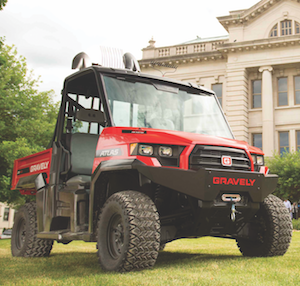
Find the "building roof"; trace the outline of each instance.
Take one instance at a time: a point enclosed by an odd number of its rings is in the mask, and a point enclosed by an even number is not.
[[[249,23],[262,16],[273,7],[286,0],[262,0],[248,9],[238,10],[228,12],[230,13],[230,14],[226,16],[217,17],[217,18],[224,28],[228,31],[229,31],[229,26],[233,26],[249,24]],[[298,2],[300,1],[296,0],[294,0]]]
[[[189,44],[198,43],[211,42],[221,40],[228,40],[229,38],[228,34],[223,36],[219,36],[206,38],[202,38],[198,36],[197,37],[196,39],[192,40],[182,43],[178,44],[179,45]]]

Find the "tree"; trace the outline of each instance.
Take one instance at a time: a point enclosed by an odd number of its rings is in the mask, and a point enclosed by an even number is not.
[[[7,4],[7,0],[0,0],[0,9],[1,11],[6,4]]]
[[[42,150],[46,148],[53,134],[57,116],[58,106],[52,100],[55,91],[38,92],[37,88],[40,80],[33,79],[33,73],[28,71],[25,58],[17,55],[17,49],[13,46],[4,45],[4,40],[0,38],[0,119],[0,201],[6,202],[12,204],[23,204],[26,198],[20,195],[19,192],[10,190],[10,185],[14,160],[21,157],[29,155]]]
[[[278,181],[277,187],[274,193],[277,196],[283,199],[287,198],[288,199],[293,202],[296,201],[296,202],[300,200],[300,150],[293,152],[284,152],[282,155],[274,154],[273,158],[267,159],[267,165],[270,169],[270,172],[279,176]]]

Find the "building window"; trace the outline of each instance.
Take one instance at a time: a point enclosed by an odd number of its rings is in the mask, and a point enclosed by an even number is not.
[[[282,21],[281,24],[281,34],[282,36],[291,35],[292,33],[292,21],[290,20],[284,20],[286,21]]]
[[[296,150],[300,150],[300,131],[296,131]]]
[[[300,76],[295,76],[294,79],[294,84],[295,100],[295,104],[300,104]]]
[[[279,132],[279,148],[280,154],[283,154],[285,152],[289,152],[289,132]]]
[[[270,36],[271,37],[277,37],[278,35],[278,24],[277,24],[271,29]]]
[[[288,105],[288,100],[287,83],[287,78],[279,78],[278,81],[278,106],[284,106]]]
[[[9,208],[6,207],[4,210],[3,222],[4,221],[8,221],[9,219]]]
[[[221,106],[222,106],[222,83],[218,84],[214,84],[212,85],[212,89],[216,94],[217,97],[219,101]]]
[[[300,24],[299,23],[295,21],[295,34],[300,34]]]
[[[252,140],[253,138],[252,144],[253,146],[261,149],[262,151],[262,133],[255,133],[257,134],[253,134]]]
[[[285,20],[278,23],[273,26],[270,32],[269,37],[275,37],[279,36],[279,30],[281,36],[286,36],[294,34],[300,34],[300,23],[295,21],[289,20]]]
[[[261,100],[261,85],[262,81],[260,80],[255,80],[253,81],[252,82],[252,108],[260,108],[262,107]]]

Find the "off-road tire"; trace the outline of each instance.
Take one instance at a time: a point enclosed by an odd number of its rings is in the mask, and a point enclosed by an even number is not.
[[[53,244],[53,240],[47,240],[36,238],[37,231],[36,202],[30,202],[21,207],[15,216],[14,223],[12,231],[11,246],[11,251],[13,256],[22,257],[44,257],[49,256]]]
[[[289,247],[292,235],[292,225],[290,215],[283,203],[279,198],[273,195],[269,195],[262,204],[260,210],[256,216],[254,221],[255,227],[258,231],[257,236],[260,240],[254,240],[243,238],[238,238],[237,242],[239,249],[244,256],[254,257],[258,257],[281,256],[285,254]]]
[[[157,258],[160,245],[160,227],[159,216],[155,205],[151,199],[144,194],[134,191],[123,191],[114,194],[107,200],[103,207],[99,216],[97,232],[98,255],[100,264],[103,270],[108,271],[124,272],[128,271],[145,269],[153,267]]]

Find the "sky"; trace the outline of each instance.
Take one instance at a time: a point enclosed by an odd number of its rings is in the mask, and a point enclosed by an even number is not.
[[[260,0],[211,0],[207,1],[199,0],[172,1],[168,0],[153,0],[149,1],[137,0],[83,0],[8,0],[7,4],[0,12],[0,36],[6,39],[5,43],[9,45],[15,45],[19,55],[26,57],[28,68],[33,71],[35,78],[39,77],[42,82],[39,87],[40,91],[54,90],[56,95],[54,100],[59,101],[64,78],[74,72],[71,68],[71,64],[75,55],[81,52],[87,53],[93,63],[101,63],[100,46],[118,48],[131,53],[138,59],[142,59],[142,49],[148,46],[152,37],[156,42],[156,47],[179,44],[199,37],[203,38],[227,35],[226,31],[215,17],[228,15],[231,10],[248,9]]]

